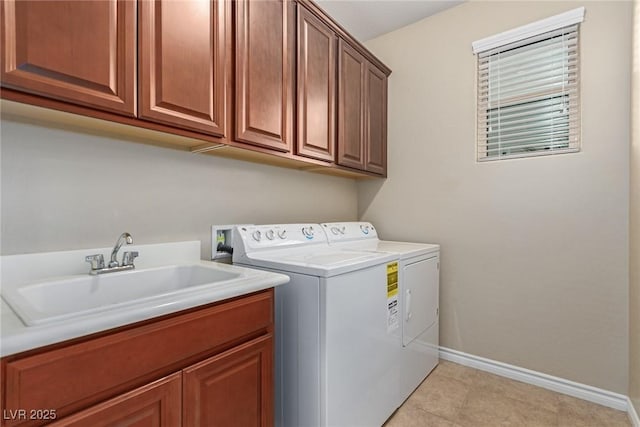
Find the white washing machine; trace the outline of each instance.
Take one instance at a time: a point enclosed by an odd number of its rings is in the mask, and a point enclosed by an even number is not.
[[[399,273],[400,305],[401,320],[398,332],[402,337],[402,362],[400,366],[400,384],[399,395],[400,403],[406,399],[438,364],[439,338],[439,245],[388,241],[379,240],[375,227],[367,222],[347,222],[343,223],[321,223],[331,245],[344,249],[396,254],[399,258],[398,273]]]
[[[239,226],[235,232],[233,263],[283,273],[291,278],[289,284],[276,287],[276,425],[300,427],[335,426],[381,426],[398,406],[397,398],[401,381],[399,367],[402,347],[400,337],[388,329],[390,284],[393,288],[394,275],[389,273],[388,265],[397,262],[397,256],[387,253],[366,252],[330,247],[322,227],[317,224],[284,224],[280,225]]]

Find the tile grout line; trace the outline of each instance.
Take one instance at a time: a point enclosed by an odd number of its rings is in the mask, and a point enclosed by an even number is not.
[[[457,378],[451,377],[447,375],[443,374],[438,374],[444,377],[458,381],[466,386],[466,392],[462,403],[458,409],[453,420],[449,420],[455,425],[460,425],[458,426],[464,427],[464,425],[460,423],[460,416],[463,408],[467,402],[470,393],[475,381],[475,378],[472,379],[470,384],[467,384]]]
[[[486,392],[490,395],[495,395],[499,396],[507,401],[512,405],[524,405],[533,410],[537,409],[548,413],[552,415],[555,421],[551,427],[557,427],[559,424],[559,409],[549,409],[541,407],[527,400],[520,399],[509,395],[490,390]],[[476,374],[470,386],[464,402],[466,404],[469,396],[474,389],[480,392],[483,391],[479,380],[479,376]],[[466,368],[475,370],[481,373],[487,373],[494,376],[494,374],[472,367],[461,365],[466,367]],[[503,378],[510,382],[518,382],[518,381],[508,378],[497,376]],[[557,394],[559,393],[551,391],[551,393]]]
[[[455,418],[456,418],[454,422],[452,423],[457,424],[463,427],[465,426],[461,423],[460,418],[462,411],[462,410],[467,402],[472,388],[475,381],[475,377],[474,379],[472,379],[471,383],[468,387],[462,404],[458,410]]]

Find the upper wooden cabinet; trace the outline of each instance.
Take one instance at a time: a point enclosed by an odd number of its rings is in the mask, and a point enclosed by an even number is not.
[[[365,170],[383,175],[386,174],[387,158],[387,79],[386,74],[370,63],[367,66],[365,78],[365,150]]]
[[[337,162],[341,165],[358,169],[381,175],[386,175],[387,140],[387,75],[368,60],[351,46],[341,39],[339,43],[338,124],[338,153]]]
[[[150,142],[203,152],[219,148],[215,153],[299,168],[321,169],[342,176],[386,175],[387,79],[390,71],[311,0],[1,0],[0,5],[0,43],[2,98],[187,137],[169,140],[149,132]]]
[[[367,66],[367,60],[351,46],[340,39],[338,49],[339,53],[338,72],[339,78],[338,89],[338,155],[337,160],[338,164],[358,169],[365,169],[365,130],[364,126],[365,110],[365,73]]]
[[[289,0],[235,0],[235,28],[235,140],[284,152],[291,151],[293,135],[293,99],[295,28],[295,9]]]
[[[227,12],[231,2],[223,1],[204,1],[147,0],[139,2],[139,15],[140,107],[139,116],[145,119],[203,132],[221,137],[225,137],[226,115],[227,53],[226,46],[230,16]]]
[[[302,6],[298,4],[297,45],[297,145],[297,154],[321,160],[326,160],[331,162],[335,160],[336,124],[336,50],[337,38],[335,32],[331,28]]]
[[[126,0],[82,1],[25,1],[3,0],[1,6],[2,86],[103,110],[134,116],[136,111],[135,77],[136,73],[136,48],[135,44],[136,2]]]

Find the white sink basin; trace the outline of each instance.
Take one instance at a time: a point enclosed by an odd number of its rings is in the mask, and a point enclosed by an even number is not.
[[[244,274],[225,269],[214,264],[193,264],[189,265],[175,265],[105,274],[96,276],[78,275],[56,278],[44,281],[40,281],[10,289],[3,288],[3,297],[27,326],[41,325],[141,304],[148,304],[158,299],[158,304],[174,303],[180,299],[211,288],[233,283],[243,278]]]

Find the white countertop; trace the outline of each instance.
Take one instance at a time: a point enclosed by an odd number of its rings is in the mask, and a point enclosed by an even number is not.
[[[216,268],[232,272],[240,273],[240,278],[192,292],[176,301],[164,299],[161,304],[155,303],[125,307],[37,326],[26,326],[4,299],[0,300],[0,356],[5,356],[91,334],[191,308],[247,294],[287,283],[290,278],[285,275],[230,265],[216,263]],[[84,255],[104,252],[105,248],[100,249],[11,256],[1,257],[0,272],[2,279],[2,286],[17,286],[39,279],[67,274],[77,274],[80,267],[88,275],[88,265],[83,262]],[[175,264],[185,265],[200,264],[211,266],[212,262],[199,260],[200,242],[182,242],[174,244],[138,246],[134,248],[140,251],[142,263],[136,262],[137,269],[160,265]],[[77,259],[81,253],[81,262],[70,271],[66,270],[57,261],[53,267],[37,267],[32,264],[33,260],[43,259],[52,260]],[[176,248],[181,254],[175,255]]]

